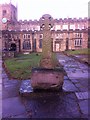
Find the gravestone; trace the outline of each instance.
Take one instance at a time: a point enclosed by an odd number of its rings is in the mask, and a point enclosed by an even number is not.
[[[53,26],[53,19],[50,15],[46,14],[41,17],[43,18],[40,18],[40,26],[43,33],[42,48],[42,57],[40,63],[40,67],[38,68],[33,68],[32,71],[31,81],[31,85],[33,88],[34,89],[42,89],[46,90],[48,89],[52,90],[53,88],[53,90],[62,88],[64,76],[63,69],[61,68],[57,69],[59,68],[55,68],[55,64],[53,63],[56,61],[53,61],[52,43],[51,36],[51,29]]]

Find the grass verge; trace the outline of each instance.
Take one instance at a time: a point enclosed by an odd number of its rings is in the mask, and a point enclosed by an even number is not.
[[[23,54],[19,54],[14,58],[5,60],[4,62],[5,68],[6,68],[8,73],[9,73],[9,76],[10,78],[22,80],[29,79],[31,78],[31,69],[34,67],[40,67],[41,53],[36,54],[38,53],[32,53],[27,55]],[[54,64],[57,64],[56,56],[54,52],[52,57]]]
[[[33,54],[24,55],[26,54],[19,54],[15,57],[17,58],[8,59],[4,61],[4,63],[11,77],[11,78],[18,79],[29,79],[31,76],[31,71],[32,67],[38,67],[39,66],[39,62],[41,58],[41,56],[39,53],[38,55],[35,53],[31,53]]]

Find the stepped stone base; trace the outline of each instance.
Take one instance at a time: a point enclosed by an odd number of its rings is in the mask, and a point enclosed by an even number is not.
[[[31,81],[31,85],[34,90],[39,89],[48,90],[46,89],[55,90],[60,90],[60,88],[62,88],[64,76],[64,72],[62,68],[53,69],[41,68],[33,68],[32,71]]]

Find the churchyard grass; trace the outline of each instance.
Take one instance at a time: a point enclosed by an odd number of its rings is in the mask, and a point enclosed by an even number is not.
[[[70,55],[83,55],[81,54],[86,55],[90,54],[90,48],[88,49],[89,48],[85,49],[75,50],[69,50],[64,52]]]
[[[39,63],[41,56],[40,54],[32,53],[27,55],[23,54],[19,54],[14,58],[5,60],[4,63],[11,77],[11,78],[20,79],[29,79],[31,76],[31,71],[32,67],[38,67],[39,65]]]
[[[22,80],[29,79],[31,78],[31,69],[34,67],[39,67],[41,57],[41,53],[33,53],[29,54],[25,55],[27,54],[19,54],[14,58],[10,59],[6,59],[4,62],[6,68],[11,78]],[[53,53],[53,57],[52,60],[53,58],[55,63],[56,61],[56,63],[53,64],[57,64],[56,58],[55,53]]]

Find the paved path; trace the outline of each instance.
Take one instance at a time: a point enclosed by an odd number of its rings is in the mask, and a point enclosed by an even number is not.
[[[57,57],[59,61],[64,67],[67,73],[67,76],[64,77],[64,81],[63,90],[62,92],[56,92],[50,93],[52,92],[46,93],[37,93],[35,94],[31,97],[21,97],[19,94],[19,90],[21,82],[18,80],[9,80],[4,70],[2,70],[2,81],[3,81],[0,85],[2,84],[2,91],[3,89],[2,96],[2,114],[3,118],[77,118],[77,119],[78,120],[78,118],[86,118],[88,117],[88,70],[89,68],[85,65],[78,62],[73,59],[66,56],[62,54],[57,54]]]

